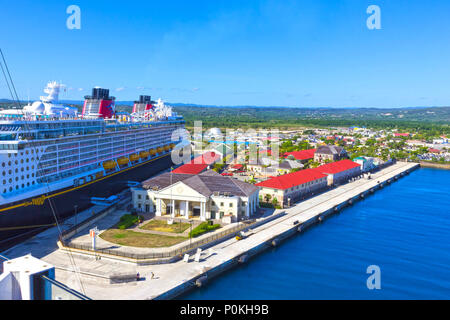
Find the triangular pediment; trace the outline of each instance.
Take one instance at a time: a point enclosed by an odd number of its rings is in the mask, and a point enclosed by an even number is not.
[[[159,191],[158,194],[166,197],[166,196],[175,198],[179,199],[180,197],[185,198],[183,197],[190,198],[205,199],[206,197],[191,187],[187,185],[181,181],[180,181],[170,186],[169,186]]]

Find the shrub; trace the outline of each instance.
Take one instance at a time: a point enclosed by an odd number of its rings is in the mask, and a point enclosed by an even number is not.
[[[120,222],[118,223],[117,228],[122,230],[126,229],[130,227],[138,222],[140,218],[144,218],[141,216],[136,216],[129,214],[125,214],[120,218]]]
[[[189,236],[192,237],[196,237],[203,234],[214,230],[220,228],[220,224],[217,224],[211,225],[207,222],[203,222],[195,228],[190,232],[189,231]]]

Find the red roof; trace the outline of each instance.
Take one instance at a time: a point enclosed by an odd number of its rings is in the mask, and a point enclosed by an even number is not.
[[[242,169],[243,167],[243,165],[241,164],[236,164],[231,167],[234,169]]]
[[[394,136],[402,136],[407,137],[411,135],[408,133],[394,133]]]
[[[198,174],[205,170],[208,166],[207,164],[194,164],[190,163],[179,167],[171,172],[179,174]]]
[[[210,165],[214,163],[220,159],[222,157],[218,154],[210,151],[211,152],[206,152],[203,154],[193,159],[190,163],[193,164],[205,164]]]
[[[289,156],[290,155],[295,156],[293,157],[297,160],[305,160],[314,158],[314,154],[316,151],[316,149],[310,149],[306,150],[290,152],[285,153],[284,156],[285,158]]]
[[[264,187],[284,190],[299,185],[316,180],[326,177],[326,175],[316,171],[312,169],[305,169],[299,171],[279,176],[256,184],[256,186],[260,187]]]
[[[437,149],[431,148],[428,150],[430,153],[440,153],[441,151]]]
[[[356,167],[360,167],[360,164],[354,162],[350,160],[346,159],[347,160],[343,160],[326,164],[320,166],[311,170],[326,174],[333,174],[345,171]]]

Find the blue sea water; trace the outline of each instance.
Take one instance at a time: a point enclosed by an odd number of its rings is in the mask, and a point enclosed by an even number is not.
[[[328,219],[323,223],[310,228],[302,234],[291,238],[275,249],[267,251],[250,260],[247,264],[234,269],[215,279],[203,288],[194,290],[180,299],[389,299],[450,299],[450,170],[419,169]],[[366,283],[369,275],[366,268],[371,265],[380,266],[381,282],[381,290],[368,290]]]

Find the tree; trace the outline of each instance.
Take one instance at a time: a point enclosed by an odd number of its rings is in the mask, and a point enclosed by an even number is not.
[[[278,205],[278,201],[277,198],[273,198],[272,203],[275,207],[276,206]]]

